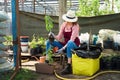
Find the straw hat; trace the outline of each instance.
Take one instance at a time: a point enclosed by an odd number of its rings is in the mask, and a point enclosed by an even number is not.
[[[76,22],[78,19],[76,15],[75,16],[75,11],[69,10],[67,13],[62,16],[63,20],[67,21],[68,22]]]

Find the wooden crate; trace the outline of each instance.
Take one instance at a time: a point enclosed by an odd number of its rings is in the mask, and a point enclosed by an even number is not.
[[[36,72],[40,73],[53,74],[54,72],[55,66],[54,65],[50,65],[46,63],[36,63],[35,66]]]

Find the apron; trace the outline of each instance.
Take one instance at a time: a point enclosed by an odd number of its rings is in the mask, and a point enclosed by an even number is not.
[[[72,33],[72,27],[70,32],[65,32],[65,27],[63,31],[64,38],[64,42],[62,43],[63,45],[68,44],[66,43],[70,40]],[[74,41],[74,42],[78,47],[80,45],[80,41],[78,37],[76,37]]]

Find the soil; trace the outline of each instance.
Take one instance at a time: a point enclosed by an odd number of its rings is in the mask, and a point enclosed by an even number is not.
[[[91,78],[91,79],[89,80],[120,80],[120,70],[119,73],[106,73],[96,76],[95,75],[100,72],[102,71],[98,71],[98,72],[93,75],[94,76],[88,77],[90,76],[85,76],[79,75],[81,76],[71,74],[67,75],[59,75],[62,77],[69,79],[76,79],[81,80],[87,78]],[[54,75],[56,74],[51,74],[37,73],[36,71],[35,64],[38,63],[39,63],[39,62],[32,58],[32,60],[30,57],[30,60],[26,62],[23,62],[22,64],[22,68],[26,68],[33,71],[37,74],[39,75],[37,79],[35,80],[62,80],[60,79],[59,78]],[[120,54],[120,51],[114,52],[113,50],[107,49],[103,51],[102,54],[106,56],[106,55],[115,54]],[[55,68],[58,74],[62,69],[62,66],[58,63],[54,63],[58,66],[56,67]],[[92,79],[91,77],[95,77],[93,78]]]
[[[94,78],[90,80],[120,80],[120,73],[105,73],[103,74],[102,74],[98,76],[97,76]],[[34,70],[35,73],[39,75],[36,80],[62,80],[58,78],[53,74],[48,74],[38,73]],[[77,80],[81,79],[79,80],[86,78],[88,78],[88,76],[79,76],[70,74],[68,75],[60,75],[61,77],[71,79],[79,79]],[[25,66],[22,68],[26,68],[32,70],[34,69],[34,66],[29,67],[25,67]]]
[[[30,60],[27,62],[22,63],[22,68],[26,68],[31,70],[35,72],[35,73],[39,75],[37,79],[35,80],[62,80],[58,78],[54,75],[56,74],[49,74],[37,73],[35,67],[35,63],[40,63],[34,59],[33,59],[31,60]],[[96,77],[89,80],[120,80],[120,70],[119,73],[106,73],[96,76],[94,76],[98,73],[102,71],[97,72],[95,75],[94,75],[90,77],[92,77]],[[62,77],[70,79],[76,79],[80,80],[86,78],[88,78],[90,76],[81,76],[70,74],[68,75],[59,75]],[[114,50],[106,50],[102,53],[105,54],[103,53],[108,53],[105,55],[109,55],[111,53],[116,53],[112,51]],[[61,66],[57,72],[58,74],[60,70],[61,72]],[[120,54],[120,52],[117,52],[117,54]]]

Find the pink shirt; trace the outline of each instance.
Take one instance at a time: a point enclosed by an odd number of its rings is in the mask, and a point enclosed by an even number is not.
[[[60,28],[60,30],[57,36],[55,37],[58,41],[63,42],[64,38],[63,40],[63,31],[65,28],[65,32],[70,32],[70,31],[66,29],[66,26],[67,22],[63,22],[63,23]],[[72,34],[70,40],[73,41],[74,41],[76,37],[79,37],[79,32],[80,28],[78,24],[74,25],[72,27]]]

